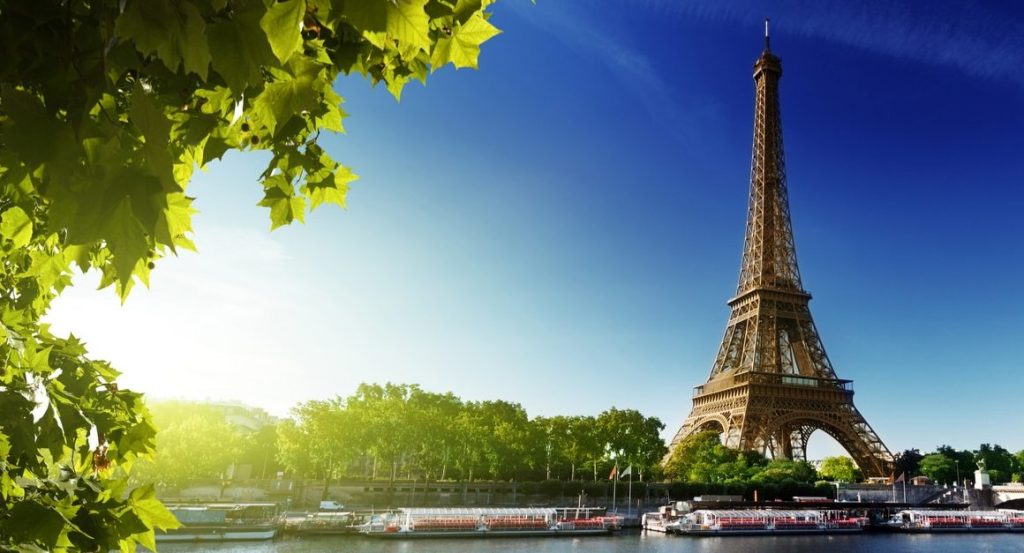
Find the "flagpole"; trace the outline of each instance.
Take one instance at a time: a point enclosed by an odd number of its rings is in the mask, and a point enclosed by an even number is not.
[[[616,462],[613,469],[613,500],[612,504],[614,513],[617,513],[617,504],[616,497],[618,474],[618,466]]]
[[[631,497],[632,475],[632,465],[630,465],[629,476],[628,499],[628,503],[629,509],[627,515],[631,517],[632,506],[631,505]]]

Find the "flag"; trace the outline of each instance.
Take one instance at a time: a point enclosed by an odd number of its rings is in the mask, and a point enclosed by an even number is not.
[[[630,465],[618,476],[621,478],[623,478],[632,474],[632,465]]]
[[[611,480],[617,479],[616,478],[618,472],[618,468],[617,463],[612,469],[608,479]]]
[[[897,482],[904,482],[905,480],[905,472],[904,472],[894,481]]]

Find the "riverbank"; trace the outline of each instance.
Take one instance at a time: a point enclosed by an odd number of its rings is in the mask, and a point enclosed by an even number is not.
[[[933,534],[929,535],[895,534],[831,535],[688,538],[636,531],[630,531],[608,537],[593,537],[565,540],[545,538],[521,538],[513,540],[459,540],[377,541],[354,536],[289,538],[259,543],[183,544],[161,544],[159,550],[164,553],[335,553],[340,550],[352,553],[506,553],[516,551],[528,551],[542,553],[703,553],[710,551],[717,553],[819,553],[826,550],[830,553],[875,553],[879,551],[898,551],[902,553],[961,553],[965,551],[997,551],[1001,553],[1024,553],[1024,536],[1013,534]]]

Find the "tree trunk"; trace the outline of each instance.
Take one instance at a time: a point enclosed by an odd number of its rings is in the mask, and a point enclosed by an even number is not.
[[[333,459],[333,455],[329,455],[327,464],[324,468],[324,484],[321,496],[321,500],[326,500],[328,495],[331,473],[332,463]]]
[[[575,479],[575,470],[576,466],[574,461],[572,464],[571,462],[571,474],[570,481],[576,480]]]

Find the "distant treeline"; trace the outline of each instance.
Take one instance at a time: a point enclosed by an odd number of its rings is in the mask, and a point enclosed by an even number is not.
[[[818,480],[857,482],[861,475],[849,457],[828,457],[816,467],[802,461],[770,460],[759,454],[725,448],[715,433],[696,434],[683,441],[663,467],[661,461],[668,450],[660,437],[664,424],[635,410],[610,408],[596,416],[529,417],[520,404],[504,401],[465,401],[451,393],[430,392],[409,384],[363,384],[348,398],[307,401],[294,406],[288,419],[275,419],[259,409],[240,405],[175,401],[153,402],[149,405],[158,429],[156,458],[138,467],[136,478],[176,488],[194,479],[271,478],[282,472],[289,478],[320,479],[326,484],[335,479],[513,481],[537,487],[538,493],[575,495],[576,487],[608,481],[615,466],[617,475],[636,481],[668,481],[748,496],[755,487],[766,497],[807,493]],[[924,456],[916,449],[897,454],[896,475],[924,475],[941,484],[970,478],[977,462],[984,461],[994,482],[1019,481],[1024,470],[1024,451],[1013,454],[998,445],[982,444],[977,451],[958,451],[945,445]]]
[[[278,459],[292,473],[308,477],[336,478],[343,477],[451,479],[526,480],[606,478],[615,463],[623,470],[632,465],[636,480],[650,476],[667,450],[660,436],[664,423],[633,410],[608,409],[597,416],[530,417],[520,404],[499,400],[474,402],[462,400],[451,393],[428,392],[412,384],[361,385],[349,398],[305,402],[292,409],[293,417],[278,425]]]
[[[428,392],[416,385],[390,384],[361,384],[351,397],[302,402],[292,409],[290,418],[276,421],[261,410],[237,405],[222,405],[176,401],[151,403],[150,408],[159,430],[157,459],[139,469],[139,479],[153,480],[164,486],[179,486],[191,479],[238,477],[241,471],[252,477],[268,477],[282,470],[292,477],[323,479],[353,478],[459,480],[512,480],[521,481],[607,479],[613,466],[624,472],[629,466],[636,481],[660,476],[657,465],[667,451],[660,434],[665,424],[636,410],[611,408],[596,416],[529,417],[522,405],[502,400],[467,402],[451,393]]]

